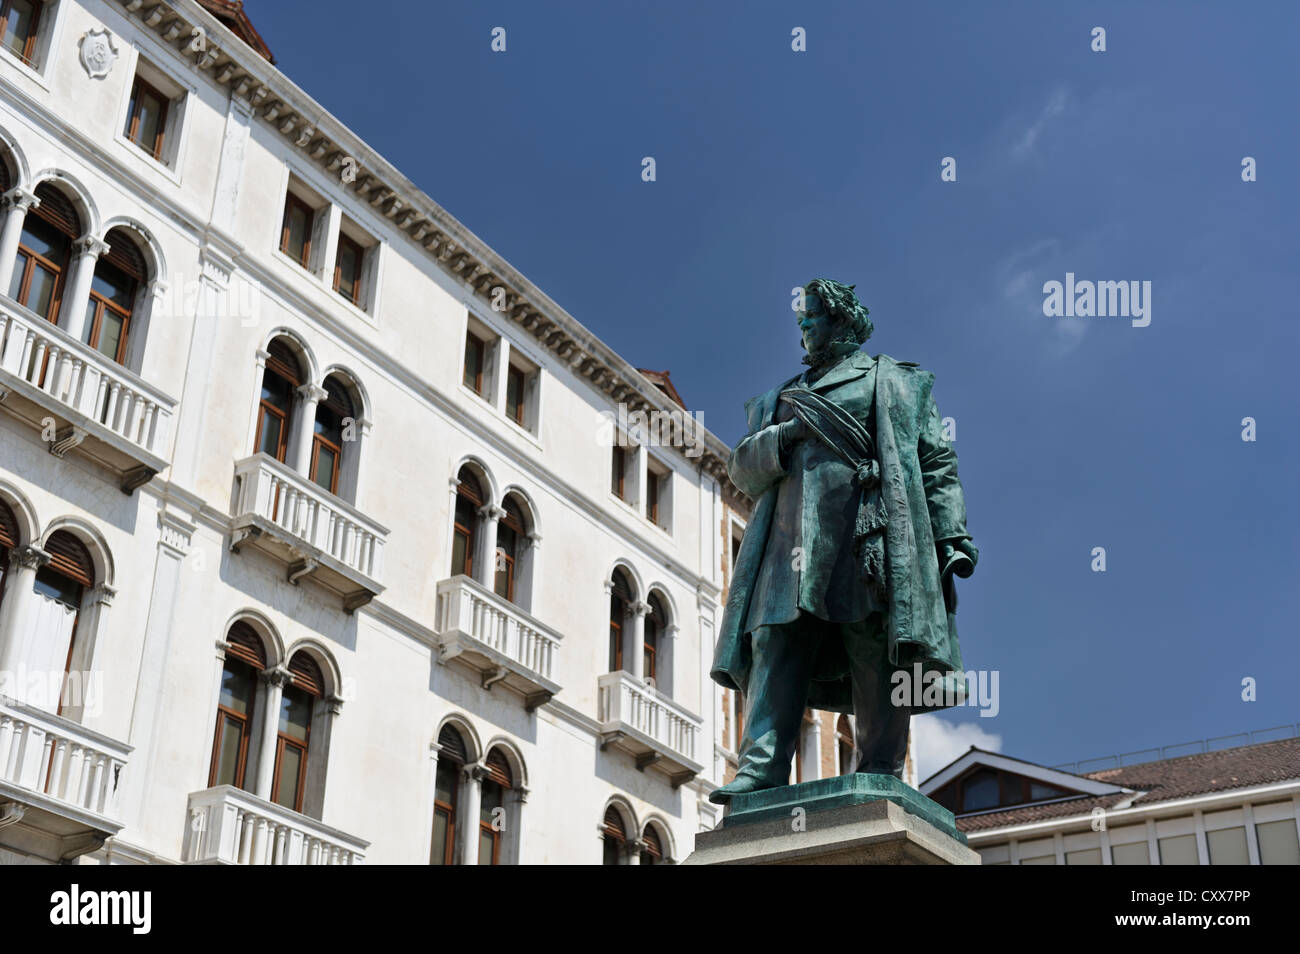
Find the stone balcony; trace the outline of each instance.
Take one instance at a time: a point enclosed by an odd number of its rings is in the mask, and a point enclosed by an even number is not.
[[[311,818],[228,785],[193,792],[188,799],[188,819],[182,856],[186,864],[303,865],[362,865],[369,842],[329,827]]]
[[[0,296],[0,400],[9,411],[44,433],[51,418],[55,427],[47,439],[50,451],[59,458],[73,451],[93,460],[114,474],[123,492],[129,494],[167,466],[171,426],[178,402],[131,372],[5,296]]]
[[[668,776],[675,788],[695,777],[704,767],[697,759],[697,746],[702,733],[702,719],[626,671],[619,671],[598,676],[598,718],[600,725],[602,751],[612,746],[627,752],[635,758],[638,770],[653,766]]]
[[[236,462],[231,550],[238,553],[244,546],[255,546],[286,565],[287,579],[294,584],[308,577],[342,597],[344,609],[350,613],[382,592],[383,550],[389,531],[350,505],[266,454],[257,454]]]
[[[481,673],[482,686],[489,689],[498,684],[508,687],[523,697],[526,708],[531,711],[560,691],[560,686],[551,679],[562,636],[468,576],[459,575],[440,582],[437,587],[436,629],[438,636],[439,663],[455,658]]]
[[[68,720],[0,695],[0,846],[55,863],[64,862],[97,849],[123,827],[117,816],[116,796],[132,748]]]

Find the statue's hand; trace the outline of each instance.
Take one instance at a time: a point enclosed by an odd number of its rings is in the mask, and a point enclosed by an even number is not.
[[[781,449],[786,452],[799,441],[805,439],[807,432],[806,426],[800,418],[796,417],[779,425],[778,437]]]
[[[964,578],[969,577],[973,572],[978,560],[978,549],[968,540],[959,540],[954,543],[946,542],[939,544],[939,563],[940,571],[949,566],[960,552],[966,559],[958,558],[952,570],[954,575]]]

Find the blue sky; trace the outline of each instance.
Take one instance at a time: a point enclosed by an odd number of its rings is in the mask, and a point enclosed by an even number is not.
[[[252,0],[246,5],[282,70],[603,339],[638,366],[666,370],[709,428],[733,443],[743,432],[742,401],[800,369],[790,289],[820,275],[855,283],[877,326],[868,348],[933,369],[940,412],[957,420],[956,450],[981,566],[961,587],[960,632],[966,666],[1000,671],[1000,714],[986,719],[967,708],[946,714],[948,742],[982,740],[1018,757],[1052,764],[1296,722],[1295,584],[1300,570],[1297,352],[1300,140],[1295,109],[1300,8],[1293,4],[1050,4],[672,3],[366,3],[362,17],[344,0]],[[1069,272],[1081,279],[1152,281],[1151,325],[1138,329],[1122,318],[1045,318],[1042,285]],[[1258,182],[1241,181],[1242,157],[1257,159]],[[507,52],[489,50],[494,26],[506,27]],[[940,181],[941,159],[956,158],[957,182]],[[807,30],[807,53],[791,52],[793,27]],[[1092,27],[1106,28],[1106,53],[1090,50]],[[641,181],[642,157],[656,158],[657,182]],[[1096,546],[1106,547],[1107,572],[1090,570]],[[1240,439],[1245,416],[1257,419],[1258,440]],[[1245,677],[1257,679],[1257,702],[1241,701]]]

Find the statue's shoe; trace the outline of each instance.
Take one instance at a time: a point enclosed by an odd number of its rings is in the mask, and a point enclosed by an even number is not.
[[[714,790],[707,797],[712,803],[725,805],[735,795],[748,793],[774,787],[774,786],[748,775],[740,775],[727,784]]]

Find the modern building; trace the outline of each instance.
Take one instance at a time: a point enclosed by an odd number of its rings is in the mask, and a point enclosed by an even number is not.
[[[1168,749],[1108,758],[1106,768],[1076,774],[1077,765],[1050,768],[974,747],[925,781],[919,790],[956,814],[958,826],[987,864],[1170,865],[1300,864],[1300,737],[1223,748],[1213,744],[1232,740],[1213,740],[1169,749],[1197,748],[1194,753],[1165,758]]]
[[[722,694],[709,679],[730,514],[746,506],[724,474],[728,448],[685,411],[669,381],[626,362],[280,72],[239,2],[201,0],[1,0],[0,5],[0,656],[0,861],[303,863],[651,863],[681,859],[720,816],[705,796],[721,780]]]

